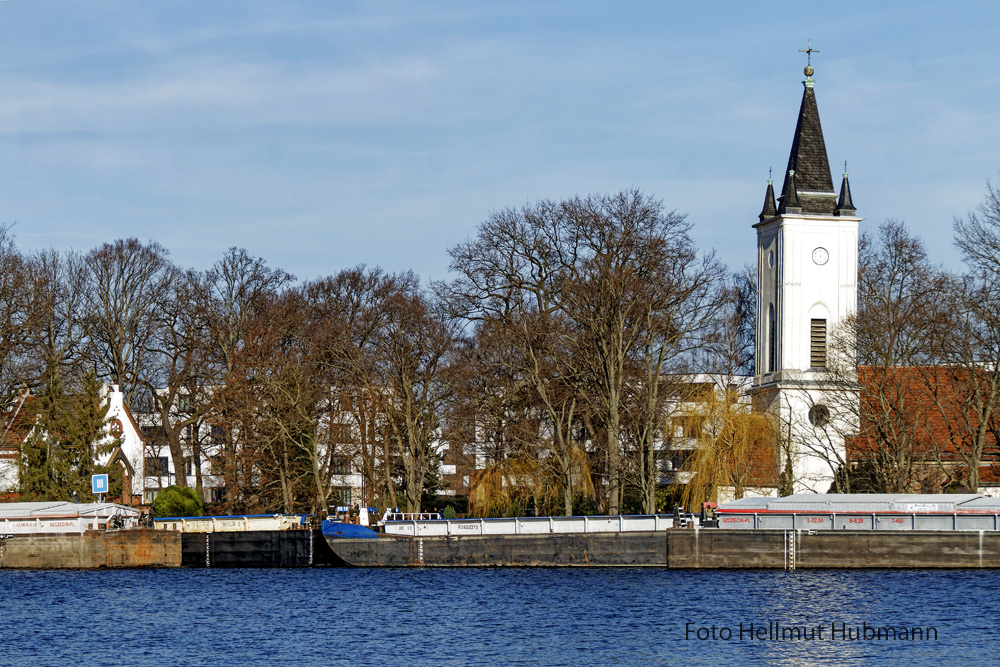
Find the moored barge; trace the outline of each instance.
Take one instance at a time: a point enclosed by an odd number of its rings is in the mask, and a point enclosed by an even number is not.
[[[334,522],[324,523],[323,533],[338,561],[345,565],[368,567],[571,566],[649,566],[679,568],[914,567],[1000,567],[1000,500],[974,494],[880,494],[822,495],[811,494],[776,498],[746,498],[719,506],[709,521],[685,520],[685,528],[670,515],[445,520],[408,518],[381,521],[377,531],[359,525],[338,530]]]

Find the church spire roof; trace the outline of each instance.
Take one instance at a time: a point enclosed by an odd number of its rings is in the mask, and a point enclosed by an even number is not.
[[[853,217],[856,213],[856,208],[852,201],[847,171],[845,162],[845,170],[843,177],[840,194],[834,213],[834,215],[840,216],[844,215]]]
[[[765,196],[765,201],[761,212],[758,219],[762,222],[777,215],[777,210],[772,179],[769,178]]]
[[[831,174],[814,91],[813,68],[807,65],[805,72],[804,90],[780,199],[779,211],[783,213],[797,201],[805,214],[831,214],[836,206],[836,194],[833,188]]]

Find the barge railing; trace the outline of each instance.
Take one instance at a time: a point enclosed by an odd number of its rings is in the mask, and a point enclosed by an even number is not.
[[[970,513],[948,512],[935,513],[907,512],[757,512],[746,511],[742,512],[720,510],[717,515],[720,528],[751,530],[811,530],[902,531],[1000,531],[1000,513]]]
[[[674,526],[674,517],[670,515],[618,515],[612,516],[531,517],[476,519],[385,521],[384,532],[389,535],[410,536],[476,536],[499,535],[536,535],[586,533],[605,533],[666,531]]]

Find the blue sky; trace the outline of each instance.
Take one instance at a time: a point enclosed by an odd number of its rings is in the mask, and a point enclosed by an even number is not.
[[[528,202],[639,187],[690,218],[698,242],[736,269],[754,258],[754,229],[770,167],[779,175],[785,167],[798,108],[807,39],[812,39],[817,97],[835,182],[846,159],[863,229],[874,230],[886,217],[903,220],[926,241],[936,262],[959,268],[951,240],[952,221],[976,206],[1000,170],[1000,4],[901,2],[489,2],[102,1],[0,0],[0,222],[15,224],[18,247],[88,250],[106,241],[132,236],[161,242],[180,266],[207,269],[233,245],[307,280],[362,263],[437,279],[448,277],[448,248],[469,237],[491,211]]]

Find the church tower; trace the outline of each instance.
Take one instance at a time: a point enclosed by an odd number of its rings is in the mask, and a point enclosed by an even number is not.
[[[795,492],[828,492],[839,466],[846,465],[845,441],[856,429],[856,376],[853,371],[851,339],[840,327],[856,311],[857,291],[858,218],[845,172],[838,196],[834,189],[814,91],[813,67],[805,67],[804,90],[781,193],[776,202],[772,181],[768,181],[764,204],[757,225],[757,283],[756,366],[752,390],[756,406],[772,415],[779,433],[779,461],[786,487]]]

